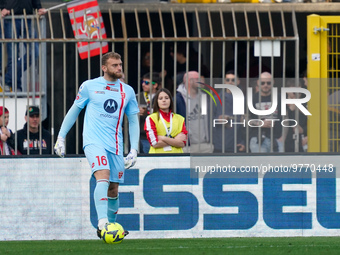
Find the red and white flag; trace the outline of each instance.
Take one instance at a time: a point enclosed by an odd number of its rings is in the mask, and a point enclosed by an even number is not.
[[[107,38],[102,16],[99,8],[97,0],[77,0],[67,3],[67,7],[75,38],[78,39],[97,39]],[[96,42],[78,42],[78,47],[80,58],[84,59],[88,58],[88,51],[90,46],[90,57],[95,56],[100,54],[100,49],[103,54],[108,52],[108,42]]]

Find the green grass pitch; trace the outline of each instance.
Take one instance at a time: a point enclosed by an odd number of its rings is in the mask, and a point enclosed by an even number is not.
[[[100,254],[117,254],[122,255],[127,254],[131,255],[138,254],[138,255],[151,254],[155,255],[162,254],[168,255],[172,254],[177,255],[223,254],[262,255],[268,254],[272,255],[281,254],[314,255],[324,254],[329,255],[336,254],[340,254],[340,237],[283,237],[279,238],[206,238],[184,239],[156,239],[138,240],[126,239],[120,244],[106,244],[101,240],[83,240],[61,241],[0,241],[0,254],[18,254],[33,255],[72,254],[79,254],[84,255],[89,254],[93,255]]]

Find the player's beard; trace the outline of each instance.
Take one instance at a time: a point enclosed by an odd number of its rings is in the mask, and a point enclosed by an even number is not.
[[[118,73],[107,71],[107,75],[112,79],[114,80],[122,78],[123,74],[122,76],[122,73]]]

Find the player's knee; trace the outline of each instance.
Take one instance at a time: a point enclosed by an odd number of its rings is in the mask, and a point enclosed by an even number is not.
[[[105,169],[106,170],[98,170],[94,172],[94,177],[97,179],[95,180],[102,179],[109,179],[110,175],[110,171]]]
[[[118,195],[118,184],[112,183],[109,185],[108,192],[108,197],[117,197]]]
[[[110,190],[109,188],[108,193],[108,197],[112,197],[113,198],[118,196],[118,190]]]

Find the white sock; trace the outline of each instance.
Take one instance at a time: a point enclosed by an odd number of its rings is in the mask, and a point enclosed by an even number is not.
[[[101,218],[103,219],[99,219],[98,223],[98,227],[101,231],[105,226],[107,222],[108,224],[108,218]]]

